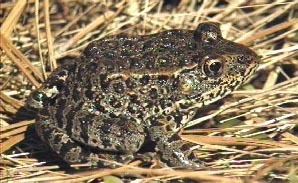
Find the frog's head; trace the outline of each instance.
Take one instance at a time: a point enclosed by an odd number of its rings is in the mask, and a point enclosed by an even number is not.
[[[204,105],[215,101],[223,97],[241,85],[255,70],[259,62],[259,58],[255,52],[243,45],[226,40],[222,37],[220,29],[218,24],[208,22],[200,24],[194,32],[194,36],[193,37],[196,43],[198,49],[197,50],[198,54],[193,58],[195,63],[194,67],[187,71],[188,72],[181,73],[180,77],[181,91],[192,101],[199,102]]]

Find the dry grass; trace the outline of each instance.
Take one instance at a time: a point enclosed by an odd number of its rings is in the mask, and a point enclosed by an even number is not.
[[[112,1],[48,0],[5,0],[0,3],[1,25],[0,108],[1,182],[90,182],[95,180],[118,182],[137,179],[146,182],[157,180],[176,180],[186,178],[202,182],[298,182],[298,129],[298,19],[298,0],[280,0],[273,3],[269,0],[233,1],[212,0],[199,3],[194,0],[181,0],[179,5],[164,4],[160,1],[145,1],[127,0],[111,2]],[[25,113],[20,112],[26,98],[31,91],[40,85],[65,56],[78,56],[83,48],[94,39],[99,39],[105,36],[122,32],[138,34],[147,34],[174,28],[195,28],[201,21],[215,21],[221,23],[224,37],[248,45],[262,57],[262,62],[256,73],[247,84],[224,100],[219,107],[201,113],[189,124],[199,127],[186,130],[182,135],[184,139],[198,144],[197,156],[205,162],[206,167],[196,171],[159,168],[158,162],[150,168],[141,167],[138,161],[116,169],[85,170],[84,165],[74,165],[75,172],[58,166],[59,159],[50,153],[30,129],[35,121],[24,120]]]

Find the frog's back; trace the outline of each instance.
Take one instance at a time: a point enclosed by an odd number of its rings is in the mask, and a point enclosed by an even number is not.
[[[222,39],[218,25],[212,24],[203,24],[195,30],[172,30],[150,35],[140,36],[134,36],[122,34],[95,41],[88,45],[81,57],[64,68],[60,68],[44,85],[46,89],[58,85],[57,97],[42,108],[47,112],[52,108],[54,118],[59,118],[56,116],[68,115],[66,122],[73,116],[71,111],[84,110],[98,115],[107,114],[119,115],[124,113],[135,118],[142,118],[149,115],[160,114],[166,109],[176,110],[177,103],[187,103],[192,106],[195,102],[200,103],[209,99],[222,97],[234,89],[244,81],[247,73],[255,67],[256,54],[244,46]],[[214,62],[216,71],[210,71],[211,66]],[[58,72],[62,73],[61,80],[57,79]],[[65,107],[65,110],[60,110]]]
[[[165,72],[174,72],[182,67],[191,63],[193,54],[196,54],[197,48],[193,38],[193,31],[187,30],[171,30],[155,34],[142,36],[132,36],[123,34],[111,37],[105,38],[101,40],[93,42],[87,46],[84,52],[84,56],[87,60],[87,65],[90,60],[100,65],[105,66],[108,73],[123,73],[140,74],[149,73],[151,74]]]

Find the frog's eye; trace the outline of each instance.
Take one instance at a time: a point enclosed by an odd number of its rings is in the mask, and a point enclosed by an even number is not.
[[[202,70],[203,68],[203,73],[209,77],[218,77],[223,73],[224,61],[222,58],[212,58],[208,57],[204,60]]]
[[[211,45],[213,45],[217,43],[219,39],[223,38],[222,37],[221,32],[219,26],[219,24],[214,22],[206,22],[198,25],[197,29],[195,30],[194,35],[195,40],[200,41],[204,44]]]

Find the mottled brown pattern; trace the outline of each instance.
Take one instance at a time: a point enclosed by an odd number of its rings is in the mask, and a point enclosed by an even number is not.
[[[34,92],[28,100],[28,105],[38,111],[36,126],[38,135],[58,154],[66,161],[70,163],[81,162],[88,162],[98,166],[113,166],[98,160],[103,157],[123,163],[132,160],[135,155],[139,155],[139,150],[145,142],[149,140],[156,143],[156,151],[160,154],[161,160],[172,166],[195,168],[199,166],[192,153],[186,151],[193,145],[183,142],[174,132],[190,120],[193,116],[195,109],[220,99],[242,84],[255,69],[258,63],[257,55],[248,48],[242,45],[223,39],[217,23],[200,23],[196,30],[171,30],[151,35],[140,36],[124,35],[123,34],[105,38],[88,45],[81,57],[57,69],[49,78],[42,87]]]

